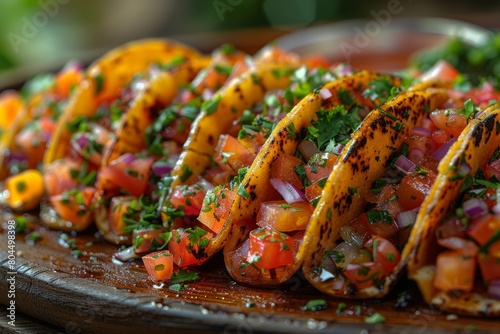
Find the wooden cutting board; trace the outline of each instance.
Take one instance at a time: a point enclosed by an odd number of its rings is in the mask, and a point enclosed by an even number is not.
[[[49,230],[36,223],[30,227],[41,235],[41,240],[34,244],[25,239],[25,234],[16,235],[15,292],[16,311],[56,326],[66,333],[138,333],[151,330],[184,330],[190,333],[259,333],[316,333],[320,330],[326,333],[439,333],[481,331],[496,333],[499,321],[450,316],[428,308],[422,301],[413,282],[402,279],[394,292],[384,300],[372,301],[340,300],[325,296],[316,291],[298,274],[281,286],[270,288],[259,288],[241,285],[232,280],[225,271],[222,256],[216,257],[198,269],[201,281],[187,284],[181,291],[170,290],[168,286],[159,287],[149,280],[140,260],[120,264],[111,260],[118,247],[102,240],[94,229],[78,235],[68,235],[69,244],[83,253],[76,259],[62,233]],[[10,270],[8,262],[6,227],[7,217],[2,217],[3,229],[0,246],[0,278],[4,283]],[[304,306],[311,299],[325,299],[329,307],[320,311],[305,311]],[[364,323],[366,316],[379,312],[388,319],[385,323],[373,325]],[[0,287],[0,303],[6,305],[10,302],[6,284],[2,283]],[[402,292],[412,297],[405,304],[397,301]],[[339,303],[346,303],[345,311],[338,312]]]

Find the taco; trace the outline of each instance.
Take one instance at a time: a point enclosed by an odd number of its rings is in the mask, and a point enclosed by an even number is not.
[[[168,177],[176,162],[189,133],[192,123],[203,107],[209,103],[213,95],[231,76],[245,60],[245,54],[228,45],[224,45],[212,53],[211,59],[207,59],[202,67],[191,68],[191,72],[183,70],[181,65],[151,82],[142,97],[133,103],[131,108],[121,120],[116,132],[116,136],[109,146],[109,152],[102,161],[98,175],[96,210],[96,223],[100,232],[107,240],[117,244],[131,245],[132,241],[132,231],[141,230],[146,226],[149,230],[154,229],[156,234],[163,232],[157,204],[162,193],[166,190],[163,179]],[[175,82],[174,77],[187,76],[184,80]],[[143,242],[141,249],[148,249],[147,242]],[[162,100],[169,95],[168,103]]]
[[[232,229],[223,252],[228,273],[237,281],[253,285],[269,285],[282,283],[291,277],[298,269],[303,261],[304,249],[311,247],[311,243],[302,241],[310,220],[315,213],[315,206],[321,196],[325,182],[337,161],[338,155],[354,130],[361,124],[361,120],[376,104],[382,102],[385,94],[389,95],[392,87],[401,85],[401,80],[397,78],[365,71],[345,76],[327,84],[301,100],[287,116],[278,124],[238,187],[238,194],[231,208],[227,225]],[[378,94],[364,96],[363,92],[374,88],[379,87]]]
[[[97,171],[104,157],[107,153],[122,119],[131,114],[135,115],[134,121],[139,125],[141,118],[136,115],[146,107],[153,107],[147,103],[167,104],[174,98],[172,93],[158,94],[158,83],[181,84],[191,79],[204,64],[204,58],[191,48],[164,40],[147,40],[129,44],[108,53],[88,68],[84,78],[77,87],[67,107],[60,117],[53,137],[44,158],[43,175],[48,201],[41,203],[41,220],[51,228],[72,231],[82,231],[93,222]],[[156,91],[151,92],[148,85],[155,85]]]
[[[486,109],[475,119],[471,120],[451,148],[450,153],[439,164],[439,174],[429,196],[423,204],[403,256],[409,257],[408,268],[409,277],[417,282],[425,301],[438,309],[457,314],[487,317],[500,317],[500,175],[500,104],[497,103]]]
[[[409,259],[408,254],[410,247],[408,240],[410,233],[418,234],[421,229],[412,229],[418,214],[424,217],[425,213],[420,213],[425,200],[431,198],[438,179],[442,172],[437,166],[444,163],[454,152],[452,145],[464,130],[468,122],[476,113],[476,104],[483,108],[489,103],[480,97],[475,89],[463,94],[449,87],[449,82],[424,82],[403,93],[375,110],[368,116],[363,125],[353,136],[353,140],[346,146],[326,184],[323,195],[318,205],[318,214],[314,216],[304,239],[314,245],[306,250],[303,272],[306,278],[319,290],[330,295],[347,298],[379,298],[385,296],[396,283]],[[450,202],[441,201],[442,208]]]
[[[73,89],[83,77],[82,67],[76,63],[68,63],[60,72],[54,75],[50,74],[40,75],[27,82],[20,92],[9,91],[2,93],[0,110],[2,110],[2,135],[0,143],[0,179],[5,179],[6,191],[1,194],[3,204],[12,209],[26,211],[36,208],[44,192],[42,176],[37,169],[41,163],[48,143],[56,126],[56,122],[70,97]]]
[[[196,220],[203,206],[205,194],[209,197],[215,187],[228,182],[229,178],[237,174],[237,166],[251,164],[254,154],[234,138],[243,124],[251,123],[258,113],[261,117],[262,126],[265,114],[268,120],[280,116],[279,110],[272,111],[266,101],[265,96],[289,86],[291,74],[299,67],[298,57],[289,55],[274,47],[256,55],[254,59],[246,58],[243,73],[236,76],[231,73],[227,82],[200,106],[201,111],[191,126],[190,131],[179,158],[172,171],[156,182],[162,196],[152,205],[143,201],[144,197],[133,203],[138,206],[133,211],[128,204],[118,207],[128,207],[127,212],[119,215],[125,220],[123,224],[127,230],[134,229],[132,246],[135,254],[144,254],[155,250],[168,248],[172,252],[175,265],[182,267],[200,264],[208,259],[219,249],[211,248],[211,253],[204,252],[206,245],[202,245],[209,242],[214,232]],[[233,196],[228,191],[225,203],[231,203]],[[234,154],[224,154],[230,149]],[[162,220],[157,220],[157,215],[161,214]],[[238,63],[234,69],[242,69]],[[269,120],[265,126],[273,125]]]

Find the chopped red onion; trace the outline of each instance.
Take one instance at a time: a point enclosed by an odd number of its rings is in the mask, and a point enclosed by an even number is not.
[[[417,148],[413,148],[409,153],[408,157],[413,163],[417,164],[423,159],[425,154],[424,153],[423,151]]]
[[[332,95],[332,94],[330,90],[326,88],[321,88],[319,92],[322,98],[325,100],[333,96]]]
[[[463,203],[463,209],[466,216],[472,219],[474,219],[488,213],[488,207],[486,203],[483,199],[477,198],[471,198]]]
[[[434,122],[430,119],[428,118],[426,118],[422,120],[422,127],[430,131],[435,128]]]
[[[346,268],[346,271],[351,271],[359,269],[360,265],[356,264],[348,264]]]
[[[428,129],[423,127],[417,127],[419,126],[415,127],[411,130],[411,134],[416,135],[427,137],[428,137],[432,134],[431,133]]]
[[[433,153],[432,152],[432,157],[438,160],[442,160],[449,150],[452,145],[457,141],[455,140],[457,139],[453,138],[451,139],[445,143],[438,149]]]
[[[134,252],[134,247],[132,246],[129,247],[121,251],[114,254],[113,257],[124,262],[133,259],[141,257]]]
[[[152,166],[152,170],[154,173],[155,174],[159,176],[164,176],[171,172],[173,168],[171,165],[164,161],[156,161]]]
[[[344,76],[349,75],[353,73],[353,69],[352,66],[346,63],[340,63],[339,66],[338,64],[334,70],[339,76]]]
[[[470,165],[469,164],[465,162],[461,162],[458,168],[459,168],[459,173],[460,171],[461,175],[468,175],[470,173],[471,169]]]
[[[77,71],[83,71],[84,69],[84,67],[82,63],[78,61],[72,60],[74,61],[69,61],[69,62],[65,64],[61,72],[67,71],[68,70],[73,69]]]
[[[368,108],[360,107],[358,110],[358,114],[361,119],[367,118],[366,117],[370,112],[371,110]]]
[[[488,289],[488,293],[489,297],[498,300],[500,300],[500,279],[495,279],[497,280],[491,280]]]
[[[196,183],[201,186],[201,187],[205,192],[205,193],[210,190],[212,190],[216,187],[211,183],[209,182],[205,179],[200,177],[200,180]]]
[[[398,213],[396,221],[397,225],[400,229],[414,224],[416,220],[419,207],[417,210],[411,210],[405,211]]]
[[[18,162],[20,162],[27,161],[27,157],[25,153],[24,152],[16,151],[12,151],[7,149],[6,152],[5,157],[7,164],[10,164],[15,161]]]
[[[80,134],[76,140],[75,140],[81,150],[82,149],[86,148],[89,143],[90,140],[89,139],[83,132],[82,134]]]
[[[304,158],[308,161],[312,158],[313,155],[320,152],[316,144],[311,141],[307,140],[303,140],[298,146],[298,149]]]
[[[344,145],[340,144],[338,144],[333,148],[332,153],[336,155],[340,155],[343,149],[344,149]]]
[[[46,131],[42,131],[41,134],[42,141],[47,142],[49,142],[51,138],[52,134],[51,132]]]
[[[130,164],[135,161],[135,156],[131,153],[126,153],[124,154],[118,158],[120,161],[126,164]]]
[[[500,215],[500,189],[497,189],[496,192],[496,204],[497,205],[493,206],[492,210],[495,214]]]
[[[416,165],[409,159],[406,156],[402,155],[401,154],[395,162],[395,167],[402,172],[406,174],[408,174],[414,171]]]
[[[337,276],[333,282],[332,287],[333,290],[341,290],[343,289],[345,284],[345,280],[343,276]]]
[[[210,100],[214,95],[214,91],[208,88],[205,88],[202,94],[202,100],[205,101]]]
[[[478,118],[481,114],[484,114],[482,113],[486,110],[485,109],[481,109],[481,110],[477,112],[474,116],[474,118]]]
[[[293,185],[289,183],[279,179],[275,178],[271,178],[270,181],[271,185],[276,189],[287,203],[303,202],[307,200],[304,194]]]

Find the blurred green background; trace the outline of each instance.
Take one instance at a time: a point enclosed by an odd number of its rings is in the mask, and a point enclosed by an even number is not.
[[[281,35],[299,29],[318,24],[356,18],[373,18],[371,12],[385,9],[392,0],[358,1],[330,0],[117,0],[0,0],[0,82],[11,79],[5,73],[14,69],[29,69],[27,73],[42,69],[55,69],[69,59],[80,59],[85,62],[112,47],[134,39],[155,36],[168,36],[191,44],[205,51],[227,41],[251,53]],[[450,6],[450,1],[416,0],[400,0],[404,9],[398,16],[437,16],[464,20],[493,29],[500,29],[500,0],[473,1],[455,0]]]

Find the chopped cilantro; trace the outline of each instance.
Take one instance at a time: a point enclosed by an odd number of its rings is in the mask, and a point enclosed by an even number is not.
[[[189,178],[193,173],[192,169],[188,166],[188,165],[184,164],[181,166],[182,174],[180,175],[180,179],[183,183],[184,182],[189,179]]]
[[[370,224],[379,223],[393,224],[393,219],[389,212],[386,210],[379,210],[373,209],[375,210],[369,210],[366,214],[368,218],[368,220]]]
[[[470,98],[464,102],[464,108],[459,110],[458,109],[458,114],[461,114],[465,116],[468,121],[477,111],[477,108]]]
[[[211,115],[212,114],[216,111],[222,97],[220,94],[216,94],[212,99],[206,101],[202,104],[201,108],[207,115]]]
[[[101,92],[104,86],[104,82],[105,78],[103,74],[101,72],[94,77],[95,83],[95,94],[97,94]]]
[[[249,195],[247,191],[246,191],[244,186],[242,185],[244,184],[240,184],[238,188],[237,189],[237,193],[242,196],[245,200],[249,198]]]
[[[369,316],[364,319],[364,322],[368,324],[375,324],[382,323],[386,322],[386,318],[384,316],[377,312]]]
[[[306,303],[306,305],[302,308],[305,310],[312,311],[316,311],[323,310],[327,308],[328,304],[325,299],[318,299],[314,300],[311,300]]]

